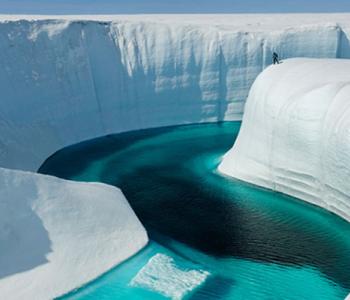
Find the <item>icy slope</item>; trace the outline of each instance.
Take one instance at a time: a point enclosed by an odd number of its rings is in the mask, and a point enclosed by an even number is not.
[[[0,166],[19,169],[36,170],[49,155],[62,147],[93,137],[134,129],[186,123],[240,119],[249,89],[256,76],[271,62],[272,50],[276,50],[283,58],[299,56],[318,57],[350,57],[348,34],[350,27],[350,14],[331,15],[261,15],[155,16],[111,16],[59,17],[49,20],[44,17],[27,16],[25,21],[22,16],[2,16],[0,24],[0,88],[1,92],[0,111]]]
[[[234,146],[225,156],[219,168],[221,172],[240,179],[297,197],[325,208],[337,214],[350,221],[350,99],[350,60],[291,59],[277,66],[272,66],[267,69],[257,78],[250,92],[246,107],[241,130]]]
[[[14,299],[51,299],[67,292],[93,279],[134,254],[144,246],[148,240],[146,232],[129,205],[120,190],[107,185],[95,183],[80,183],[62,180],[53,177],[18,171],[0,169],[0,298],[9,300]]]

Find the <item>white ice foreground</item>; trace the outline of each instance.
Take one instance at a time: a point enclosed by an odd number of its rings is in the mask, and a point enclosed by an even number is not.
[[[250,92],[245,109],[242,126],[238,137],[233,147],[224,157],[219,170],[227,175],[300,198],[329,210],[350,221],[350,98],[350,60],[336,60],[290,59],[279,65],[269,67],[257,78]]]
[[[47,300],[64,294],[92,280],[104,272],[128,258],[144,247],[148,240],[146,232],[120,190],[114,187],[98,183],[81,183],[63,180],[54,177],[18,171],[0,169],[0,298],[8,300],[15,299],[26,299]]]

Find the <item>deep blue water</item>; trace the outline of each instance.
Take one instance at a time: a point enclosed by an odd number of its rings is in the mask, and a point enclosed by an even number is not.
[[[181,126],[139,131],[103,137],[68,147],[56,153],[45,162],[39,172],[73,180],[105,182],[121,188],[151,237],[151,242],[143,251],[98,279],[75,292],[68,295],[63,299],[165,299],[162,295],[151,288],[130,286],[130,282],[155,254],[160,253],[172,258],[180,269],[204,270],[210,273],[206,281],[187,294],[185,298],[198,299],[314,299],[322,300],[343,299],[350,291],[350,225],[335,215],[299,200],[250,185],[218,174],[217,167],[223,154],[231,147],[238,133],[240,123],[225,123]]]

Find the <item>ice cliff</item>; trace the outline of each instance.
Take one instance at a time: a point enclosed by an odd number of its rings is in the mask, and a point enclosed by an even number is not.
[[[241,130],[233,148],[225,155],[218,170],[233,177],[297,197],[322,207],[337,214],[350,222],[350,192],[349,188],[350,168],[350,60],[342,60],[290,59],[279,65],[269,67],[257,78],[250,92],[245,109]]]
[[[94,279],[102,273],[118,264],[137,252],[146,244],[148,240],[146,232],[126,200],[121,191],[114,187],[98,183],[81,183],[63,180],[54,177],[19,171],[8,170],[0,168],[0,291],[1,299],[34,299],[43,300],[52,299],[70,291]]]
[[[35,171],[49,155],[62,147],[87,139],[112,133],[142,128],[189,123],[241,119],[244,105],[250,87],[257,75],[271,63],[272,50],[276,50],[282,58],[305,56],[327,58],[350,57],[348,34],[350,27],[349,15],[276,15],[271,19],[269,15],[187,16],[159,16],[60,17],[48,20],[43,17],[2,17],[0,24],[0,89],[1,93],[0,110],[0,166]]]

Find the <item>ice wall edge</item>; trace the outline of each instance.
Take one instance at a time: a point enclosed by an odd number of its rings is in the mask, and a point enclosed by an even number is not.
[[[0,86],[2,93],[0,104],[0,166],[35,171],[48,156],[65,146],[103,135],[138,129],[171,125],[241,119],[246,97],[257,75],[271,63],[271,54],[274,49],[283,59],[300,56],[323,58],[350,57],[349,41],[347,35],[348,30],[335,23],[290,27],[272,30],[251,30],[247,27],[208,25],[174,22],[136,20],[103,21],[73,20],[60,19],[54,20],[23,20],[0,22],[0,51],[1,55]]]
[[[348,99],[350,88],[350,60],[343,60],[291,59],[278,66],[272,66],[259,75],[252,88],[248,99],[240,133],[233,148],[225,155],[219,167],[220,171],[233,177],[299,198],[324,208],[340,216],[350,222],[350,196],[348,179],[350,175],[350,124],[349,120],[350,106]]]

